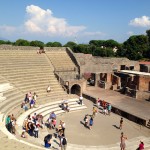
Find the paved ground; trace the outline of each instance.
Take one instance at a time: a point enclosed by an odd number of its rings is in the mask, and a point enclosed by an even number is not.
[[[93,103],[87,100],[84,100],[84,102],[88,108],[88,109],[76,112],[68,113],[65,114],[57,117],[57,121],[62,120],[66,122],[66,136],[68,140],[69,143],[73,144],[97,146],[100,145],[111,145],[120,142],[120,134],[122,131],[127,135],[128,139],[131,139],[136,137],[143,136],[149,137],[150,135],[150,130],[146,128],[143,128],[143,126],[140,130],[140,126],[128,120],[124,119],[123,131],[117,128],[119,126],[120,116],[116,115],[112,113],[110,116],[101,114],[101,110],[99,110],[99,112],[95,118],[94,119],[94,124],[92,128],[92,130],[85,128],[81,122],[83,122],[83,117],[84,119],[85,114],[89,114],[89,116],[92,112]],[[53,133],[53,131],[50,131],[50,133]]]
[[[88,95],[95,96],[93,97],[99,98],[106,101],[111,103],[113,105],[120,109],[142,118],[146,118],[144,119],[149,120],[150,118],[150,102],[146,101],[139,101],[134,98],[121,94],[118,92],[111,90],[107,90],[100,88],[90,86],[92,87],[88,87],[86,91],[84,91],[84,93],[88,93]]]

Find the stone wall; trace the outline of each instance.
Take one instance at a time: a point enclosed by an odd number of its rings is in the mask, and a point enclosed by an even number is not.
[[[142,91],[150,91],[150,76],[143,76],[145,75],[139,77],[139,87],[138,85],[139,89],[137,90]]]
[[[141,100],[149,100],[150,102],[150,92],[138,91],[136,93],[136,99]]]
[[[44,47],[44,50],[47,51],[65,51],[66,49],[66,47]]]
[[[40,47],[26,46],[15,46],[2,44],[1,46],[0,44],[0,50],[38,50],[39,48]]]
[[[134,66],[134,70],[139,70],[139,63],[136,61],[130,61],[129,59],[125,58],[118,58],[102,57],[93,57],[92,54],[74,53],[76,54],[74,54],[78,62],[79,62],[80,68],[81,73],[88,72],[99,73],[97,72],[102,73],[109,73],[114,71],[112,70],[119,70],[121,69],[121,65],[125,65],[127,67],[125,68],[130,68],[130,66]]]

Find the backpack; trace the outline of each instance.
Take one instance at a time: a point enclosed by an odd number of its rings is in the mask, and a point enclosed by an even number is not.
[[[63,138],[62,143],[62,145],[66,145],[67,143],[67,142],[66,138]]]

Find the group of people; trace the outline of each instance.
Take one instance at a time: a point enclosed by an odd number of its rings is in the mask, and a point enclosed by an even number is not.
[[[39,132],[39,128],[43,128],[44,126],[43,120],[43,116],[41,115],[37,115],[35,112],[33,116],[29,115],[28,116],[24,121],[23,126],[23,131],[21,135],[21,137],[25,138],[27,137],[26,134],[27,133],[31,136],[35,136],[33,137],[38,138]]]
[[[15,129],[16,123],[16,119],[13,114],[12,115],[8,115],[6,118],[6,127],[9,132],[13,134],[16,134],[16,127]]]
[[[24,100],[21,105],[21,109],[22,107],[26,112],[30,107],[30,109],[34,107],[36,103],[38,95],[34,92],[33,95],[31,92],[27,92],[29,93],[25,94],[25,96]],[[28,107],[29,107],[29,108],[28,109]]]
[[[47,118],[48,125],[46,126],[50,129],[55,129],[56,125],[56,114],[53,112],[52,111],[48,119]]]
[[[70,108],[68,104],[68,100],[63,100],[59,106],[63,109],[61,110],[63,110],[67,112],[71,111],[70,110]]]
[[[66,150],[67,144],[67,138],[66,140],[65,133],[66,125],[64,121],[60,120],[58,127],[56,127],[56,114],[53,112],[51,112],[49,118],[47,119],[48,125],[47,127],[50,129],[52,129],[56,130],[55,137],[56,138],[58,137],[60,142],[59,146],[61,147],[61,150]],[[48,134],[50,135],[45,136],[44,140],[45,146],[46,148],[50,148],[51,146],[51,141],[52,135]]]
[[[102,112],[104,115],[108,115],[106,114],[110,115],[111,114],[111,110],[112,108],[111,104],[104,101],[105,100],[100,100],[98,97],[97,104],[98,108],[102,108]]]

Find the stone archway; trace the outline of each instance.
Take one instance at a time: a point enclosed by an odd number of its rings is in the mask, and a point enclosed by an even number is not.
[[[79,97],[81,93],[81,88],[79,84],[74,84],[71,88],[71,94],[77,94]]]

